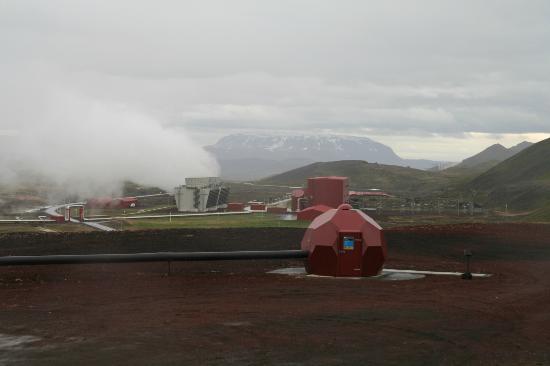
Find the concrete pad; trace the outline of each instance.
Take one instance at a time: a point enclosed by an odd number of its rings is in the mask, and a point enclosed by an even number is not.
[[[266,272],[272,274],[278,274],[296,276],[318,277],[325,278],[352,279],[375,279],[392,281],[403,280],[408,280],[424,278],[427,275],[461,276],[462,272],[452,272],[430,271],[411,270],[391,269],[383,269],[381,275],[369,277],[340,277],[324,276],[307,274],[304,267],[289,267]],[[481,278],[490,277],[492,274],[478,273],[472,273],[472,277]]]
[[[433,271],[411,270],[389,269],[384,269],[383,272],[392,273],[404,273],[413,274],[436,275],[456,276],[460,276],[464,273],[460,272],[451,272]],[[492,274],[478,273],[471,273],[473,278],[474,277],[482,278],[485,277],[490,277],[491,275]]]
[[[372,280],[395,281],[410,280],[423,278],[426,276],[423,274],[415,274],[401,273],[383,272],[379,276],[365,277],[340,277],[324,276],[309,274],[307,274],[304,267],[292,267],[288,268],[284,268],[270,271],[266,273],[275,274],[289,275],[291,276],[302,277],[321,278],[357,280]]]

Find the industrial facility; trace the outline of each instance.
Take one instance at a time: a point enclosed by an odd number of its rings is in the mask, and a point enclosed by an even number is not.
[[[291,195],[291,203],[292,211],[297,213],[297,220],[310,221],[333,208],[338,208],[341,204],[348,203],[353,207],[364,210],[368,209],[367,203],[374,199],[379,203],[381,199],[388,199],[390,195],[378,189],[372,189],[365,191],[349,191],[349,177],[333,176],[321,177],[308,178],[306,189],[295,189]]]
[[[241,251],[209,252],[182,252],[105,254],[30,256],[0,256],[0,266],[22,265],[69,264],[96,263],[122,263],[131,262],[180,261],[244,260],[261,259],[294,259],[306,258],[306,271],[311,274],[338,277],[366,277],[380,275],[386,256],[386,246],[382,228],[372,219],[360,211],[352,209],[349,204],[343,204],[336,208],[331,209],[318,217],[311,223],[306,231],[301,243],[301,250]],[[67,205],[66,220],[70,220],[70,207]]]
[[[174,193],[178,212],[206,212],[217,211],[226,208],[229,194],[229,189],[223,183],[219,177],[200,177],[196,178],[186,178],[184,185],[176,187]]]

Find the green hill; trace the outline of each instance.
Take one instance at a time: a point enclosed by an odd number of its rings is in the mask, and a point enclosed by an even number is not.
[[[456,177],[464,181],[468,181],[487,171],[501,162],[511,157],[534,144],[525,141],[510,148],[505,147],[500,144],[496,144],[492,145],[480,152],[464,160],[460,163],[444,170],[443,173],[452,176]]]
[[[527,220],[530,221],[546,222],[550,221],[550,204],[545,205],[547,206],[538,209],[533,212],[527,216],[526,217]]]
[[[423,196],[433,194],[439,194],[447,190],[453,182],[452,178],[441,173],[390,165],[386,165],[356,160],[344,160],[346,161],[324,162],[315,163],[280,174],[265,178],[257,183],[263,184],[286,185],[298,186],[305,185],[307,178],[318,176],[347,176],[350,180],[350,189],[368,189],[377,188],[392,194],[407,196]]]
[[[478,176],[463,186],[465,190],[480,192],[480,200],[490,207],[504,207],[508,205],[509,210],[531,210],[540,208],[550,205],[550,139],[546,139],[529,147]]]

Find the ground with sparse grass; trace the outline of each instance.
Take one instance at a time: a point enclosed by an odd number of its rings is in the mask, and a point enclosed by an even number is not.
[[[458,225],[395,228],[387,231],[389,259],[386,268],[446,270],[461,271],[463,267],[463,248],[470,248],[474,253],[472,267],[473,271],[491,273],[492,277],[467,281],[451,276],[433,276],[407,281],[386,281],[284,276],[265,273],[271,270],[304,264],[296,260],[209,262],[157,263],[0,267],[0,364],[49,365],[149,365],[153,364],[190,365],[550,365],[550,301],[548,269],[550,258],[550,225],[516,224],[462,224]],[[54,254],[97,251],[125,252],[159,250],[257,250],[298,248],[303,229],[283,228],[186,229],[58,234],[19,234],[0,242],[1,254]]]
[[[0,234],[4,233],[21,232],[40,233],[63,232],[85,232],[94,231],[96,230],[88,226],[82,224],[68,223],[59,224],[55,223],[47,223],[43,224],[29,223],[0,223]]]
[[[277,215],[258,213],[252,214],[226,215],[217,215],[198,217],[179,217],[152,219],[117,220],[112,226],[125,230],[162,229],[185,228],[234,228],[289,227],[306,228],[310,222],[292,220],[288,219],[286,220]]]

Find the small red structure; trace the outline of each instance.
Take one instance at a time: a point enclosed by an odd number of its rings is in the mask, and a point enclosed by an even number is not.
[[[332,209],[317,217],[307,229],[301,244],[301,249],[309,252],[306,269],[308,273],[320,275],[343,277],[375,276],[382,270],[387,254],[386,245],[382,229],[374,220],[362,212],[351,208],[349,204],[342,204],[336,209]]]
[[[53,220],[58,223],[64,223],[65,221],[65,216],[63,215],[58,214],[56,215],[49,215],[49,218]]]
[[[118,198],[113,200],[112,208],[133,208],[137,206],[138,201],[136,197],[121,197],[123,198]]]
[[[71,206],[65,206],[64,211],[64,220],[67,222],[71,221]]]
[[[305,193],[303,189],[297,189],[292,191],[291,198],[291,210],[294,212],[302,210],[304,208],[303,201]]]
[[[348,177],[331,176],[326,177],[322,177],[308,178],[308,187],[305,194],[310,197],[310,206],[320,205],[324,205],[335,208],[346,202],[348,195]]]
[[[229,212],[240,212],[244,211],[245,207],[244,203],[234,202],[230,203],[228,203],[227,206],[226,211]]]
[[[253,211],[265,211],[266,209],[266,205],[262,203],[251,203],[250,206],[250,210]]]
[[[132,208],[137,206],[137,201],[138,201],[136,197],[124,197],[118,198],[102,197],[97,198],[91,198],[86,201],[86,206],[89,208]]]
[[[79,219],[82,223],[84,220],[84,206],[82,205],[83,206],[78,206]]]
[[[348,190],[349,182],[347,177],[331,176],[326,177],[320,177],[308,178],[307,183],[307,188],[303,190],[301,189],[294,190],[291,197],[292,209],[294,211],[299,211],[312,206],[322,205],[334,208],[348,201]]]
[[[309,207],[298,212],[297,215],[297,220],[302,221],[312,221],[317,217],[332,209],[333,208],[323,205],[317,205],[315,206]]]
[[[110,206],[113,200],[112,198],[108,197],[98,197],[94,198],[91,198],[86,201],[86,206],[89,208],[106,208]]]
[[[286,214],[288,211],[286,207],[267,207],[267,208],[266,212],[270,214],[277,214],[281,215],[282,214]]]

